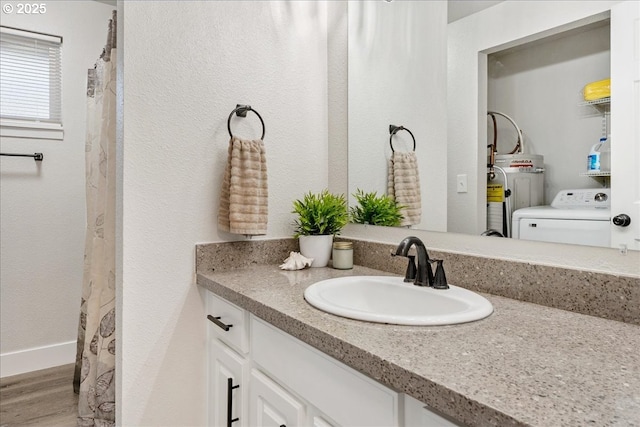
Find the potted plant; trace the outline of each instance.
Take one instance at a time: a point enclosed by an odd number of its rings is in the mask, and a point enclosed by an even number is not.
[[[353,195],[356,199],[359,205],[350,207],[352,222],[362,224],[367,224],[385,226],[400,226],[403,218],[401,211],[403,207],[390,197],[386,195],[382,195],[378,196],[376,192],[365,193],[361,190],[357,188],[357,192]]]
[[[310,192],[304,195],[303,199],[293,201],[293,212],[299,216],[295,221],[295,237],[299,238],[300,251],[303,256],[314,259],[310,267],[322,267],[326,266],[330,257],[334,235],[338,234],[348,221],[348,210],[345,195],[333,195],[326,189],[316,194]]]

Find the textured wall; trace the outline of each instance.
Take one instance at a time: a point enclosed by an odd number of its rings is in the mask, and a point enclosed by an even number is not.
[[[227,118],[237,103],[251,104],[265,119],[270,194],[268,238],[291,236],[291,201],[309,190],[318,191],[328,186],[327,95],[327,4],[317,2],[124,2],[124,137],[122,196],[122,314],[119,406],[121,425],[203,425],[205,411],[205,321],[202,301],[194,281],[195,243],[244,239],[217,231],[216,223],[219,191],[228,142]],[[249,137],[260,134],[259,120],[250,113],[245,120],[234,120],[233,129],[241,136]]]
[[[82,280],[85,226],[85,173],[84,158],[87,69],[92,67],[101,52],[106,40],[108,24],[113,7],[92,1],[59,1],[47,3],[46,13],[40,15],[2,14],[2,25],[62,36],[63,110],[64,140],[2,138],[2,152],[17,153],[43,152],[45,160],[39,164],[28,158],[0,158],[1,239],[0,272],[1,289],[0,330],[2,354],[39,347],[60,345],[74,352],[75,344],[67,344],[76,339]],[[43,368],[49,360],[37,361],[32,369]],[[3,371],[10,366],[3,364]]]

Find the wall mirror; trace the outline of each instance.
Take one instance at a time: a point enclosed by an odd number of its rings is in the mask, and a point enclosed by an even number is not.
[[[620,80],[638,86],[638,75],[625,76],[621,69],[634,69],[633,59],[621,60],[621,53],[632,55],[633,21],[626,18],[635,2],[486,2],[492,7],[448,23],[446,2],[395,2],[349,2],[349,94],[349,204],[356,204],[353,194],[358,190],[386,195],[389,182],[389,160],[394,151],[414,152],[418,162],[422,216],[410,228],[479,235],[491,228],[511,237],[549,241],[564,233],[580,236],[576,242],[562,235],[559,242],[640,250],[640,179],[637,166],[640,156],[633,119],[622,111],[638,109],[631,90],[621,90]],[[549,206],[558,194],[564,194],[565,222],[548,237],[526,237],[510,219],[515,210],[532,205]],[[583,91],[587,84],[614,76],[617,82],[609,102],[585,102]],[[602,137],[608,137],[614,148],[601,171],[587,171],[587,158]],[[569,207],[586,203],[586,199],[607,199],[590,222],[578,222]],[[496,139],[500,161],[516,159],[516,163],[493,171],[496,178],[487,174],[488,145]],[[558,225],[545,222],[545,208],[526,227],[541,229]],[[498,191],[511,190],[512,197],[492,199],[493,184],[498,184]],[[622,214],[632,218],[629,226],[614,225],[614,218]],[[604,242],[582,239],[587,234],[607,236]],[[411,131],[390,134],[389,125],[402,126]],[[521,131],[522,153],[509,154],[517,145]],[[530,165],[531,157],[539,159],[541,164]]]

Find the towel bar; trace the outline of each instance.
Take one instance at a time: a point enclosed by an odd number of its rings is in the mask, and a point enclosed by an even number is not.
[[[413,140],[413,151],[415,151],[416,147],[416,141],[414,136],[412,132],[408,129],[403,126],[401,126],[389,125],[389,127],[390,137],[389,142],[392,152],[396,152],[395,151],[392,144],[392,139],[395,134],[399,131],[402,130],[406,130],[411,136]]]
[[[239,117],[246,117],[247,111],[253,111],[259,118],[262,125],[262,133],[261,140],[264,140],[265,130],[265,125],[263,120],[259,113],[250,106],[248,105],[243,105],[237,104],[236,108],[233,110],[229,116],[227,126],[228,124],[228,130],[230,137],[234,137],[231,131],[230,121],[234,113]]]
[[[25,154],[4,153],[0,153],[0,156],[22,157],[30,157],[34,158],[35,161],[42,161],[43,159],[43,153]]]

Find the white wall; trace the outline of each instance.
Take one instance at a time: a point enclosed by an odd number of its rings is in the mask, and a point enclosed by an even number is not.
[[[404,126],[412,132],[416,140],[416,155],[418,159],[422,204],[422,221],[414,228],[447,231],[446,197],[446,173],[442,173],[442,165],[446,165],[446,109],[442,107],[446,99],[446,43],[447,3],[443,1],[415,2],[381,2],[349,2],[349,19],[349,195],[354,194],[358,188],[366,192],[387,193],[387,162],[392,153],[389,141],[389,125]],[[393,138],[394,151],[413,151],[413,141],[409,132],[399,131]],[[356,205],[354,198],[350,196],[350,205]]]
[[[562,30],[568,30],[603,18],[617,1],[591,1],[587,2],[565,1],[507,1],[454,22],[448,25],[448,156],[448,228],[457,232],[477,234],[485,229],[485,194],[486,172],[483,166],[486,153],[486,119],[487,91],[486,84],[479,84],[487,81],[487,54],[542,38]],[[455,178],[457,174],[468,174],[468,193],[455,193]],[[475,213],[474,219],[468,217]]]
[[[593,107],[578,105],[583,101],[582,90],[585,84],[610,77],[610,25],[599,25],[585,30],[576,30],[562,37],[557,37],[523,46],[504,53],[499,52],[489,57],[488,109],[505,113],[514,119],[524,134],[525,152],[544,155],[545,169],[545,200],[548,205],[559,191],[565,189],[596,188],[602,185],[592,178],[580,176],[586,169],[586,159],[591,147],[598,142],[603,133],[602,124],[603,114]],[[515,145],[517,139],[512,124],[498,116],[498,146],[501,153],[509,152]],[[493,126],[489,124],[489,136],[493,138]]]
[[[85,211],[84,146],[85,140],[86,74],[98,58],[106,41],[108,25],[113,7],[92,1],[57,1],[46,3],[46,13],[39,15],[2,14],[2,25],[62,36],[63,111],[64,140],[26,139],[3,137],[1,143],[2,152],[25,153],[43,152],[45,160],[40,164],[29,158],[0,157],[0,220],[1,226],[0,289],[0,345],[2,377],[74,361],[81,293],[86,220]]]
[[[216,225],[219,190],[228,143],[227,118],[237,103],[251,104],[262,116],[266,125],[265,139],[269,177],[269,218],[268,239],[292,236],[291,202],[307,191],[318,191],[328,186],[327,87],[327,10],[324,2],[125,2],[120,5],[123,13],[119,20],[124,26],[124,113],[122,197],[122,276],[118,291],[122,296],[119,367],[121,380],[118,391],[119,423],[123,425],[203,425],[205,414],[205,316],[202,299],[194,282],[194,244],[243,238],[219,232]],[[240,136],[252,137],[260,131],[259,121],[250,113],[245,120],[235,120],[233,126]]]

